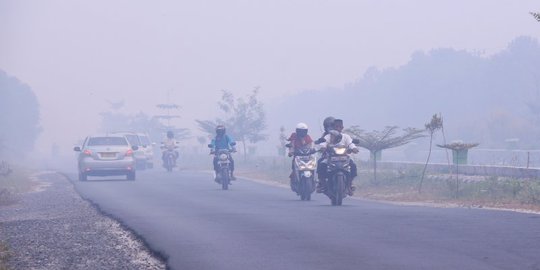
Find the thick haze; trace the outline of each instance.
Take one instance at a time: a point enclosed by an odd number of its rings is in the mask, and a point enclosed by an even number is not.
[[[71,1],[48,1],[0,0],[0,69],[29,85],[35,93],[41,106],[41,123],[43,131],[37,145],[49,150],[52,143],[70,146],[80,138],[99,129],[99,112],[109,109],[109,101],[125,100],[127,112],[159,113],[154,104],[165,102],[169,90],[171,101],[182,106],[182,118],[177,124],[190,128],[197,135],[194,119],[214,118],[218,112],[216,103],[221,97],[220,89],[228,89],[238,96],[243,96],[256,86],[261,86],[261,100],[268,104],[283,96],[309,89],[340,88],[359,79],[369,67],[385,68],[401,66],[408,62],[414,52],[442,48],[462,49],[488,56],[500,52],[517,36],[528,36],[540,39],[540,25],[528,12],[540,10],[539,1],[431,1],[325,1],[303,0],[271,1]],[[271,139],[276,137],[274,130],[268,130]],[[277,123],[269,123],[271,128]]]

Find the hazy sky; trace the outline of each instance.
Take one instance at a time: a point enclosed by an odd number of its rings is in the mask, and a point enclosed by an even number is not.
[[[125,99],[128,111],[144,111],[156,114],[155,104],[165,102],[167,91],[171,91],[172,101],[182,106],[182,125],[193,126],[193,119],[214,118],[221,89],[227,89],[243,96],[255,86],[260,86],[263,100],[269,102],[275,98],[302,90],[341,86],[358,79],[370,65],[381,68],[404,65],[414,51],[445,47],[475,51],[488,55],[503,49],[515,36],[526,35],[540,38],[540,24],[527,12],[540,10],[539,0],[477,1],[454,0],[362,1],[318,0],[172,1],[95,0],[89,1],[61,0],[0,0],[0,68],[31,86],[41,103],[43,133],[39,145],[49,145],[53,142],[70,145],[78,138],[95,131],[99,121],[98,113],[109,108],[106,100],[116,101]]]

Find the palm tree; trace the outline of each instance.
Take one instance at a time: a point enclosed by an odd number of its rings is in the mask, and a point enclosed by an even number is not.
[[[454,142],[454,143],[442,145],[436,145],[439,147],[444,148],[451,149],[456,156],[458,152],[470,149],[479,145],[479,143],[472,143]],[[455,197],[457,198],[458,197],[459,187],[459,160],[455,160],[458,158],[454,156],[456,168],[456,192]]]
[[[442,129],[443,125],[442,117],[440,115],[434,114],[430,122],[425,124],[425,129],[429,132],[430,136],[430,142],[428,155],[422,174],[421,180],[418,188],[418,192],[421,193],[422,186],[425,175],[426,170],[429,162],[432,151],[432,146],[433,138],[434,134],[437,130]]]
[[[530,13],[536,20],[540,22],[540,13],[538,12],[530,12]]]
[[[417,138],[424,137],[424,130],[412,128],[407,128],[403,129],[404,134],[397,136],[395,135],[398,129],[398,126],[387,126],[384,130],[380,131],[365,132],[357,126],[353,126],[345,131],[345,132],[350,134],[359,140],[358,146],[366,149],[370,151],[370,156],[373,161],[374,175],[374,182],[377,183],[377,179],[376,175],[377,169],[376,157],[382,150],[396,147],[404,145]]]

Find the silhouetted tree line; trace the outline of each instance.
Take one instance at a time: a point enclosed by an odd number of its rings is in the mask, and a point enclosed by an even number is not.
[[[324,116],[328,114],[341,117],[350,125],[357,125],[364,129],[369,130],[388,125],[407,126],[422,126],[427,117],[436,112],[442,113],[447,121],[448,135],[449,140],[461,139],[467,141],[480,141],[484,147],[504,147],[506,138],[519,138],[521,148],[540,148],[540,105],[540,56],[540,44],[536,39],[528,37],[519,37],[512,41],[507,48],[493,55],[486,55],[482,52],[474,52],[445,48],[413,53],[409,62],[400,67],[381,69],[373,67],[367,70],[360,79],[340,89],[308,91],[289,97],[271,111],[274,119],[287,119],[292,115],[301,120]],[[299,104],[316,104],[316,110],[309,110]]]
[[[32,89],[18,79],[9,75],[0,69],[0,157],[7,158],[21,157],[32,151],[36,140],[41,130],[39,123],[40,108],[36,97]]]

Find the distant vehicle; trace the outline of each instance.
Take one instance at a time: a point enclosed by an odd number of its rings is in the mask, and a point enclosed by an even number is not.
[[[134,152],[138,150],[138,146],[130,144],[125,136],[121,135],[111,135],[102,135],[88,136],[83,143],[81,147],[74,147],[74,151],[80,152],[78,158],[79,181],[86,181],[88,176],[99,176],[126,175],[128,180],[135,180],[136,174]]]
[[[146,168],[153,168],[154,166],[154,149],[155,143],[151,141],[148,135],[144,133],[136,133],[139,138],[142,148],[143,152],[145,153],[146,161]]]
[[[218,183],[222,185],[222,190],[228,190],[230,184],[231,178],[231,154],[235,150],[222,149],[218,149],[216,152],[212,149],[210,154],[214,154],[217,160],[218,170],[215,180]],[[208,144],[209,148],[213,148],[213,144]],[[231,145],[233,146],[236,144],[234,143]]]
[[[168,172],[172,172],[173,169],[176,165],[176,161],[177,157],[176,156],[176,151],[175,153],[177,146],[176,146],[173,148],[167,148],[162,146],[161,148],[163,149],[163,166]]]
[[[147,161],[147,156],[143,147],[140,147],[143,145],[137,133],[133,132],[115,132],[111,134],[114,134],[121,135],[125,136],[131,146],[137,146],[138,150],[134,151],[133,155],[136,163],[136,168],[140,170],[142,170],[146,169]]]

